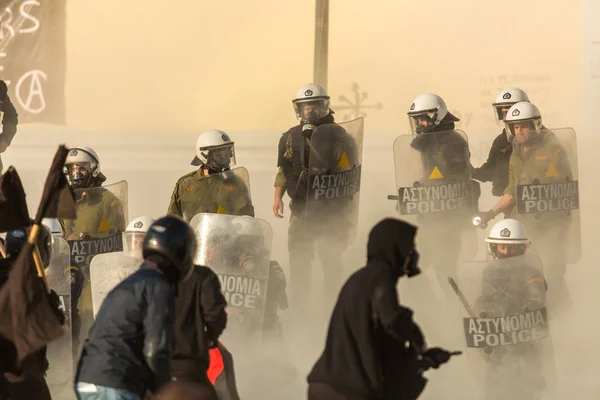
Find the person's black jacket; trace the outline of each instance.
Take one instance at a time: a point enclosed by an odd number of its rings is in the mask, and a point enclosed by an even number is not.
[[[199,381],[206,380],[206,372],[210,364],[209,351],[209,346],[216,346],[219,337],[227,325],[227,317],[226,310],[227,302],[221,290],[221,286],[217,275],[209,268],[202,266],[196,266],[190,278],[178,285],[178,295],[175,303],[174,348],[172,368],[174,377],[184,380]]]
[[[308,382],[321,382],[329,385],[350,400],[386,399],[393,386],[402,385],[406,390],[399,399],[412,399],[413,393],[419,394],[425,383],[417,371],[415,347],[406,347],[406,343],[417,343],[419,347],[425,344],[419,327],[412,321],[412,310],[399,305],[396,286],[404,264],[405,256],[413,245],[416,228],[398,220],[386,219],[375,226],[369,236],[367,265],[353,274],[343,286],[331,318],[325,349],[308,376]],[[395,375],[400,370],[404,375]]]
[[[123,281],[107,295],[90,330],[88,339],[84,343],[75,382],[84,382],[133,392],[143,396],[146,390],[154,392],[171,380],[171,368],[174,300],[172,288],[163,273],[149,262],[145,262],[140,269]]]
[[[509,179],[509,175],[508,171],[510,158],[512,153],[512,146],[507,137],[504,129],[495,139],[491,147],[487,161],[480,167],[473,170],[472,174],[474,179],[483,182],[492,182],[492,194],[495,196],[502,196],[504,190],[508,184]]]

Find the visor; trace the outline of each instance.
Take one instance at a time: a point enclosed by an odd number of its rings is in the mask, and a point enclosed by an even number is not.
[[[297,119],[304,122],[315,122],[322,118],[326,117],[330,112],[330,102],[328,98],[314,98],[312,99],[298,100],[294,100],[293,103],[296,114]]]

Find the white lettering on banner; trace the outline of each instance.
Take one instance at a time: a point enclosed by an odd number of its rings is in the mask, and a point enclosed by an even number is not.
[[[544,308],[538,310],[522,314],[495,318],[465,318],[465,332],[468,347],[490,347],[506,345],[511,345],[540,339],[548,336],[548,325],[546,309]]]
[[[254,309],[258,306],[257,299],[261,299],[261,284],[260,280],[256,278],[222,274],[218,274],[222,290],[227,302],[230,306]]]
[[[16,91],[17,99],[21,107],[32,114],[38,114],[43,111],[46,107],[42,84],[40,77],[42,77],[46,82],[47,76],[42,70],[32,70],[21,76],[16,85]],[[27,81],[30,77],[29,89],[26,93],[26,99],[24,100],[21,94],[21,87],[23,83]],[[39,99],[36,103],[37,107],[33,108],[32,105],[35,98]]]
[[[33,26],[26,28],[20,28],[18,32],[22,34],[25,33],[34,33],[39,29],[40,25],[40,20],[30,14],[26,8],[28,6],[40,6],[40,2],[32,0],[27,0],[29,1],[24,1],[21,5],[19,9],[20,13],[23,17],[25,19],[32,21]]]
[[[24,46],[31,47],[30,40],[36,41],[41,40],[34,35],[40,34],[42,21],[38,16],[42,7],[55,7],[51,2],[42,3],[37,0],[26,0],[22,1],[14,1],[12,7],[6,7],[0,15],[0,57],[11,57],[13,64],[8,71],[4,65],[0,65],[0,71],[14,79],[4,81],[11,90],[10,95],[15,105],[27,114],[38,115],[44,112],[47,108],[46,95],[45,91],[48,80],[47,72],[40,69],[40,65],[31,65],[27,68],[33,49],[29,51],[23,51]],[[27,45],[19,42],[21,37],[33,36],[33,39],[26,39]],[[16,49],[17,54],[12,54],[12,49]],[[14,94],[11,92],[14,85]],[[51,22],[43,22],[46,24]]]
[[[454,183],[442,185],[400,188],[400,194],[401,210],[403,214],[418,214],[449,211],[463,209],[470,209],[472,206],[472,196],[470,183],[465,182],[460,183]]]
[[[39,19],[30,12],[34,6],[38,7],[42,4],[34,0],[25,0],[19,6],[19,14],[15,19],[15,14],[10,7],[6,7],[4,11],[0,16],[1,25],[0,32],[0,41],[5,40],[5,29],[8,33],[10,38],[14,38],[17,34],[28,34],[36,32],[40,28],[41,24]],[[27,27],[24,27],[26,21],[30,21],[31,25]]]

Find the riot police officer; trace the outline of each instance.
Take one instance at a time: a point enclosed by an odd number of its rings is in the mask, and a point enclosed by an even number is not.
[[[71,187],[75,192],[77,203],[77,218],[73,220],[61,220],[67,240],[75,240],[87,237],[103,237],[123,231],[126,223],[123,202],[112,192],[100,186],[107,180],[105,176],[101,171],[100,161],[97,153],[89,147],[72,147],[65,161],[64,172]]]
[[[484,372],[484,390],[486,399],[526,398],[537,399],[541,398],[546,386],[545,375],[546,365],[551,365],[552,359],[547,357],[552,354],[551,343],[544,340],[548,332],[546,293],[547,288],[540,259],[533,254],[526,254],[531,243],[525,225],[514,219],[503,219],[493,226],[486,241],[493,260],[481,264],[488,264],[481,271],[481,288],[476,299],[474,317],[495,319],[511,316],[523,317],[534,312],[537,317],[537,336],[528,341],[516,341],[510,345],[491,345],[485,348],[473,349],[481,353],[479,359],[487,362],[479,368]],[[480,286],[473,280],[473,287]]]
[[[132,219],[123,233],[123,243],[124,251],[137,251],[141,253],[142,247],[143,242],[146,234],[150,226],[155,222],[155,218],[144,216]]]
[[[200,168],[183,176],[176,182],[171,198],[167,214],[180,216],[189,222],[197,214],[202,212],[254,216],[254,208],[250,197],[247,171],[243,168],[230,169],[235,165],[235,154],[234,143],[226,132],[218,130],[209,130],[200,134],[196,143],[196,155],[190,164]]]
[[[420,226],[422,235],[421,244],[424,250],[423,265],[433,266],[439,281],[444,282],[447,276],[453,274],[457,262],[461,257],[468,258],[463,249],[476,248],[476,231],[468,226],[468,214],[477,209],[475,205],[480,195],[479,185],[471,179],[470,152],[466,135],[455,128],[455,122],[460,120],[450,112],[444,100],[436,94],[426,93],[416,97],[411,104],[407,114],[412,128],[412,137],[405,135],[398,138],[397,142],[403,146],[394,148],[396,169],[403,172],[397,175],[397,187],[407,186],[420,187],[460,184],[464,189],[460,201],[465,206],[441,212],[430,211],[417,214],[417,222]],[[420,164],[415,175],[411,174],[413,164],[418,164],[411,157],[415,150],[419,154]],[[447,285],[441,285],[447,290]]]
[[[483,223],[487,223],[502,211],[512,216],[516,214],[515,204],[516,186],[523,176],[545,176],[550,165],[557,169],[559,176],[569,177],[572,175],[565,150],[552,132],[544,129],[540,111],[535,105],[529,102],[522,102],[514,105],[510,108],[505,119],[506,126],[505,130],[509,141],[517,152],[513,151],[510,159],[508,184],[498,202],[488,211],[480,214]]]
[[[505,88],[497,96],[493,104],[495,119],[497,123],[501,123],[503,127],[502,131],[494,140],[487,160],[482,166],[473,170],[472,175],[473,179],[483,182],[492,182],[492,194],[495,196],[501,196],[508,183],[508,168],[510,157],[512,153],[512,146],[508,139],[509,138],[504,127],[504,119],[510,107],[519,102],[529,102],[529,98],[525,92],[518,88]]]
[[[523,102],[513,105],[509,110],[505,120],[507,133],[512,141],[513,151],[510,160],[508,185],[499,201],[489,211],[478,214],[485,224],[502,212],[524,223],[534,240],[534,247],[542,259],[547,278],[552,291],[549,300],[555,311],[570,304],[570,299],[564,278],[567,264],[573,261],[573,249],[578,245],[580,236],[578,215],[569,210],[553,209],[542,210],[537,208],[538,204],[548,204],[552,201],[542,199],[542,191],[529,203],[535,205],[537,211],[526,212],[522,196],[530,192],[527,188],[556,184],[563,182],[573,182],[575,177],[570,165],[566,148],[560,143],[559,136],[564,139],[564,130],[551,131],[543,128],[540,110],[532,103]],[[519,186],[522,191],[521,196],[517,197]],[[564,196],[573,196],[565,191]]]
[[[299,89],[293,102],[295,112],[300,124],[291,128],[280,137],[278,149],[278,170],[275,180],[274,202],[272,209],[276,217],[283,218],[283,195],[287,192],[290,198],[290,219],[288,233],[288,247],[291,276],[291,285],[292,305],[305,307],[310,286],[310,268],[316,252],[318,253],[324,270],[326,297],[335,292],[342,279],[342,270],[341,257],[348,244],[350,228],[346,214],[351,213],[352,197],[337,199],[329,204],[314,202],[311,210],[308,209],[308,176],[330,171],[332,166],[345,164],[350,168],[357,167],[360,149],[353,136],[340,125],[335,124],[333,112],[330,108],[330,98],[324,88],[316,84],[306,84]],[[315,144],[314,133],[320,130],[326,135],[321,135],[320,145]],[[336,228],[334,233],[332,217],[336,220]]]

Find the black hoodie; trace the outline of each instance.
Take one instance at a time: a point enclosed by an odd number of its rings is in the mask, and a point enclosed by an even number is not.
[[[411,348],[404,347],[406,342],[423,342],[419,327],[412,320],[412,311],[399,305],[396,287],[399,277],[403,275],[402,269],[406,255],[413,245],[417,228],[397,219],[384,219],[373,228],[369,236],[367,265],[353,274],[343,286],[331,318],[325,348],[308,377],[308,382],[321,382],[329,385],[350,400],[386,399],[393,380],[419,384],[421,391],[424,382],[416,372],[416,352]],[[396,399],[410,399],[415,397],[399,397],[396,391]],[[403,377],[396,374],[405,372]]]

